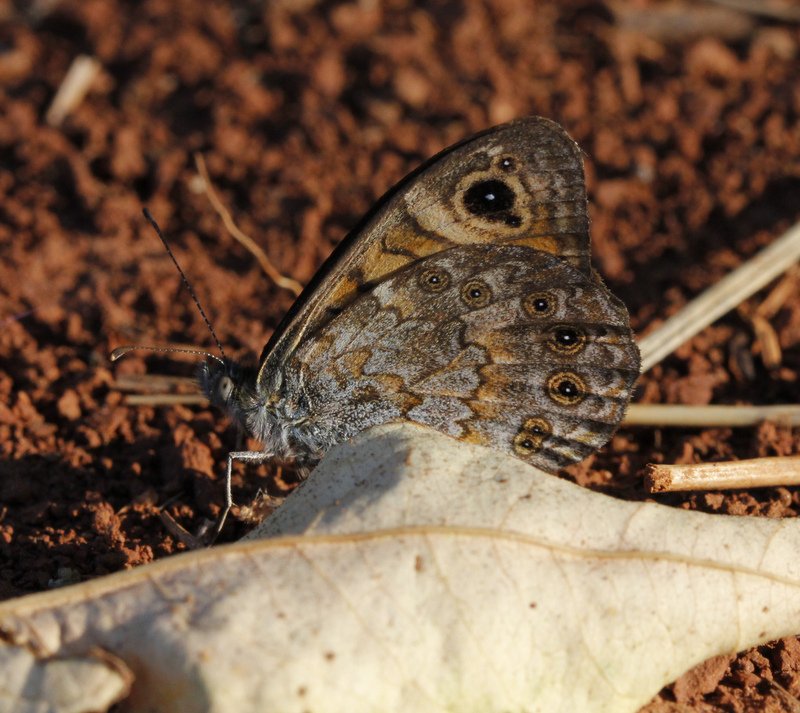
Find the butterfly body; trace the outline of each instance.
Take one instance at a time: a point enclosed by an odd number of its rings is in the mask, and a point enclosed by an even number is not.
[[[205,362],[201,367],[199,377],[201,387],[213,405],[223,409],[242,432],[254,437],[263,445],[265,457],[274,457],[280,460],[297,458],[301,464],[316,461],[332,443],[320,437],[309,421],[311,411],[301,389],[296,388],[296,381],[290,378],[283,389],[283,372],[276,372],[277,383],[267,392],[256,381],[257,370],[246,368],[231,360]]]
[[[583,166],[578,148],[558,125],[534,116],[491,129],[440,154],[398,185],[339,247],[298,300],[266,346],[257,369],[247,369],[230,362],[209,362],[202,367],[201,386],[213,403],[223,407],[241,428],[264,444],[263,457],[293,458],[311,466],[332,446],[376,424],[405,421],[427,425],[460,440],[484,444],[551,471],[582,458],[604,444],[622,419],[639,371],[639,356],[624,308],[591,269]]]

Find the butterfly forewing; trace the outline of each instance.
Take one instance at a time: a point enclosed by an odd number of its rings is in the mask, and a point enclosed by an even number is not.
[[[387,194],[375,211],[340,245],[264,348],[258,382],[265,393],[274,387],[276,373],[285,367],[293,352],[305,339],[315,339],[320,329],[355,300],[361,292],[419,259],[459,245],[501,244],[524,245],[559,258],[586,274],[590,274],[588,224],[582,161],[578,147],[560,126],[546,119],[531,116],[491,129],[439,154]]]

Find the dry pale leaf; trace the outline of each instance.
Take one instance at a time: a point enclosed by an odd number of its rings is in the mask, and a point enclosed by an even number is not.
[[[264,538],[180,556],[99,580],[0,604],[0,667],[21,646],[41,658],[86,657],[93,646],[122,659],[136,677],[121,710],[200,711],[350,711],[636,711],[662,687],[699,661],[800,631],[800,522],[714,516],[616,500],[591,492],[482,448],[467,446],[430,431],[406,426],[378,428],[332,451],[314,473],[260,529]],[[0,711],[66,710],[51,702],[57,693],[43,688],[35,698],[13,699],[3,685]],[[103,710],[103,705],[87,698],[84,710]]]
[[[9,646],[0,649],[0,669],[2,681],[0,685],[0,709],[12,711],[57,711],[61,713],[76,713],[89,710],[106,710],[114,703],[127,697],[133,677],[127,667],[120,661],[101,652],[87,652],[75,658],[46,657],[34,652],[33,647]],[[42,695],[46,691],[46,701]]]

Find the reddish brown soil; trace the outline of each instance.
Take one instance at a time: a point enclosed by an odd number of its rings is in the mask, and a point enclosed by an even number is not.
[[[381,193],[422,159],[474,131],[531,112],[561,122],[586,151],[596,265],[612,289],[628,303],[636,330],[649,329],[765,245],[800,217],[800,32],[796,26],[698,3],[671,16],[672,4],[631,1],[616,17],[603,3],[514,0],[442,0],[416,7],[405,0],[378,2],[197,2],[193,0],[74,0],[0,5],[0,435],[0,596],[8,598],[142,564],[182,548],[157,518],[161,504],[190,531],[217,513],[221,497],[220,470],[236,439],[220,415],[204,407],[131,407],[114,382],[124,375],[151,373],[192,376],[191,360],[131,356],[113,369],[106,356],[118,344],[184,343],[213,348],[211,339],[166,255],[140,215],[145,203],[162,224],[228,352],[258,354],[292,298],[264,278],[254,258],[230,237],[199,187],[191,154],[203,151],[213,180],[242,228],[257,239],[281,270],[305,283],[332,247]],[[793,288],[770,320],[782,349],[781,362],[767,367],[747,316],[769,290],[698,336],[642,379],[639,401],[673,403],[782,403],[800,400],[800,294]],[[692,462],[800,452],[800,433],[767,423],[751,429],[622,429],[605,451],[572,470],[578,482],[626,497],[643,498],[642,477],[646,462]],[[700,667],[661,694],[648,710],[796,710],[800,693],[800,643],[791,638]],[[776,488],[749,492],[659,497],[660,502],[709,512],[792,518],[800,509],[798,490]],[[46,124],[45,113],[74,56],[92,54],[104,68],[87,96],[57,129]],[[249,503],[261,487],[275,494],[291,485],[268,466],[241,470],[234,483],[237,502]],[[248,525],[231,520],[221,539],[240,537]]]

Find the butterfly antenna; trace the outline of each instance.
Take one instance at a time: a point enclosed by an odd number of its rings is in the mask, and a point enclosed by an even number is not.
[[[130,345],[119,347],[113,350],[109,357],[110,361],[115,362],[129,353],[133,351],[167,352],[174,353],[176,352],[200,355],[213,359],[224,365],[224,361],[217,356],[203,350],[197,349],[170,347],[134,346]]]
[[[184,284],[192,298],[209,330],[223,358],[227,358],[221,343],[216,334],[204,310],[191,285],[185,275],[165,238],[159,226],[147,208],[143,208],[143,215],[153,228],[161,241],[179,273]],[[172,349],[152,349],[155,351],[188,351],[190,350]],[[188,352],[191,353],[200,353],[209,356],[214,356],[198,350],[197,352]],[[115,350],[111,358],[115,360],[114,354],[120,350]],[[132,350],[124,347],[120,349]],[[120,358],[121,354],[115,358]]]

